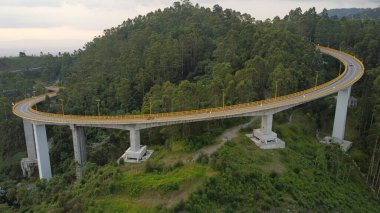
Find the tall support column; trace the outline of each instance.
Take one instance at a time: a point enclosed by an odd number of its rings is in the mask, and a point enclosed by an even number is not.
[[[335,114],[333,130],[332,137],[335,138],[342,140],[344,139],[346,121],[348,105],[351,91],[351,87],[348,87],[338,92],[336,107]]]
[[[85,148],[86,142],[86,138],[84,130],[84,128],[73,125],[70,126],[70,127],[72,131],[73,142],[74,150],[74,154],[76,165],[76,175],[79,180],[83,177],[83,167],[85,166],[86,162],[86,146]]]
[[[33,124],[28,120],[23,119],[24,132],[27,150],[27,158],[23,158],[21,161],[21,168],[24,176],[31,176],[34,171],[34,169],[37,165],[37,157],[34,136]]]
[[[33,124],[34,133],[36,145],[37,157],[39,173],[40,179],[44,179],[48,180],[52,178],[52,175],[50,163],[49,150],[47,141],[46,128],[44,124]]]
[[[30,121],[23,119],[23,123],[24,129],[25,139],[27,147],[27,149],[28,159],[33,160],[37,159],[35,142],[34,137],[33,129],[33,125]]]
[[[130,134],[130,146],[121,157],[125,162],[139,162],[142,160],[146,160],[149,158],[153,151],[151,150],[147,150],[147,146],[141,146],[140,141],[140,131],[139,129],[131,128],[130,130],[129,128]]]
[[[253,134],[249,134],[247,135],[258,146],[262,149],[272,149],[285,148],[285,143],[277,137],[277,134],[272,131],[273,118],[273,114],[271,113],[266,113],[268,114],[264,114],[261,118],[261,125],[260,129],[254,129]]]
[[[269,114],[271,115],[266,115],[262,116],[261,123],[261,132],[264,134],[269,134],[273,133],[272,131],[273,115],[274,114]],[[277,137],[277,136],[278,135],[274,136]]]
[[[140,141],[140,130],[131,130],[130,133],[130,145],[131,151],[137,151],[141,148]]]

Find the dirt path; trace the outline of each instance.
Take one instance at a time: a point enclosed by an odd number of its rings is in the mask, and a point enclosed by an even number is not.
[[[224,131],[221,135],[220,137],[221,141],[217,143],[206,147],[204,147],[196,152],[193,156],[192,161],[196,161],[201,154],[205,154],[210,155],[214,153],[228,141],[236,137],[237,137],[238,134],[241,128],[244,128],[251,124],[252,122],[256,120],[256,117],[254,117],[248,122],[244,124],[238,125],[240,126],[233,127]]]

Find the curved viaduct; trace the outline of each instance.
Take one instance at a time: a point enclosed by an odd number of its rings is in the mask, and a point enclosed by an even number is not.
[[[155,127],[182,123],[195,122],[235,117],[245,117],[262,116],[261,128],[253,131],[252,137],[258,145],[263,144],[262,148],[284,148],[285,144],[277,136],[272,130],[273,114],[293,107],[308,102],[336,93],[338,94],[332,137],[342,140],[344,136],[348,102],[351,90],[351,86],[361,78],[364,73],[364,67],[361,61],[351,55],[340,51],[325,47],[317,46],[320,51],[337,59],[345,65],[345,71],[336,78],[328,82],[306,90],[275,98],[229,106],[222,107],[170,113],[117,116],[89,116],[54,114],[38,111],[32,108],[36,104],[45,100],[46,95],[53,97],[57,96],[58,90],[51,87],[49,93],[23,100],[17,103],[13,107],[13,113],[22,118],[23,118],[28,157],[21,161],[23,172],[29,175],[32,171],[33,166],[38,165],[40,179],[49,179],[52,177],[46,131],[45,125],[61,125],[70,126],[73,136],[74,154],[77,165],[77,177],[82,178],[82,167],[86,163],[85,136],[83,127],[91,127],[121,129],[130,131],[130,146],[123,156],[126,161],[139,161],[144,158],[147,152],[147,146],[140,146],[140,130]]]

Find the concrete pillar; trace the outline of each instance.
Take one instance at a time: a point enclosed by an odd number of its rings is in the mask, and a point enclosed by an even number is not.
[[[348,87],[338,92],[336,107],[334,122],[332,137],[335,138],[343,140],[344,138],[346,121],[348,105],[351,91],[351,87]]]
[[[261,128],[259,129],[254,130],[253,135],[261,141],[262,143],[267,144],[269,143],[267,142],[276,142],[277,140],[277,134],[273,132],[272,133],[273,114],[266,114],[268,115],[263,115],[261,118]]]
[[[124,159],[124,162],[140,162],[141,160],[145,160],[149,158],[152,152],[151,149],[148,153],[147,146],[141,146],[140,143],[140,130],[136,129],[129,129],[130,133],[130,146],[121,157],[122,158]]]
[[[253,130],[253,134],[247,134],[247,135],[259,148],[264,149],[278,149],[285,148],[285,143],[281,140],[278,138],[276,133],[272,131],[273,119],[273,114],[269,113],[262,115],[261,120],[261,125],[260,129],[257,129]]]
[[[31,160],[33,160],[37,159],[36,149],[35,142],[34,138],[33,125],[30,121],[23,119],[24,132],[25,136],[25,140],[26,142],[28,159]]]
[[[139,150],[141,146],[140,143],[140,130],[138,130],[132,129],[134,130],[130,130],[130,143],[131,151],[137,151]]]
[[[52,178],[52,175],[50,161],[48,143],[47,144],[46,128],[44,124],[33,124],[34,133],[36,145],[37,157],[39,173],[40,179],[44,179],[48,180]]]
[[[36,166],[37,168],[37,158],[35,141],[34,136],[33,124],[29,120],[23,119],[24,132],[27,150],[27,158],[23,158],[20,163],[22,171],[24,176],[28,176],[29,178],[33,173]]]
[[[271,115],[266,115],[262,116],[261,123],[261,130],[263,134],[268,134],[272,133],[273,114],[269,114]]]
[[[86,163],[86,148],[85,146],[86,142],[86,138],[84,130],[84,129],[85,128],[72,125],[70,127],[72,131],[73,142],[74,150],[74,154],[76,165],[76,175],[79,180],[83,177],[83,167]]]

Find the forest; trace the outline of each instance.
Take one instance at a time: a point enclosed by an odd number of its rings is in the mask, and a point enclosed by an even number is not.
[[[379,141],[380,115],[380,20],[360,18],[330,18],[326,9],[318,15],[315,8],[303,11],[298,7],[282,18],[256,20],[253,16],[219,6],[208,8],[183,0],[167,8],[129,19],[114,28],[108,29],[75,52],[52,55],[0,58],[0,182],[0,212],[143,212],[208,212],[255,211],[264,212],[281,210],[323,212],[376,212],[380,207],[380,145]],[[353,148],[345,155],[336,147],[328,147],[318,144],[314,131],[330,131],[334,111],[330,106],[335,104],[333,98],[326,98],[294,109],[295,120],[289,124],[287,117],[294,112],[283,112],[275,116],[275,131],[288,143],[285,150],[264,152],[253,146],[243,135],[259,124],[254,122],[231,141],[211,156],[201,155],[194,163],[187,158],[205,146],[217,143],[219,135],[226,129],[250,121],[246,119],[229,119],[156,128],[142,131],[141,141],[156,150],[151,160],[139,165],[116,165],[116,161],[129,145],[128,131],[86,128],[88,159],[84,179],[78,182],[75,178],[75,168],[70,128],[50,125],[47,130],[52,143],[50,154],[54,178],[48,182],[39,180],[37,174],[30,178],[22,177],[19,160],[27,155],[21,119],[11,114],[11,104],[28,97],[44,93],[44,86],[55,84],[64,87],[59,96],[60,101],[48,100],[38,106],[39,110],[57,113],[91,115],[120,115],[170,112],[237,104],[284,95],[315,86],[317,75],[319,84],[335,78],[343,67],[335,60],[322,54],[315,48],[317,43],[351,53],[362,60],[366,68],[365,76],[353,88],[352,95],[358,99],[358,108],[350,109],[346,137],[354,142]],[[35,66],[38,70],[30,71]]]

